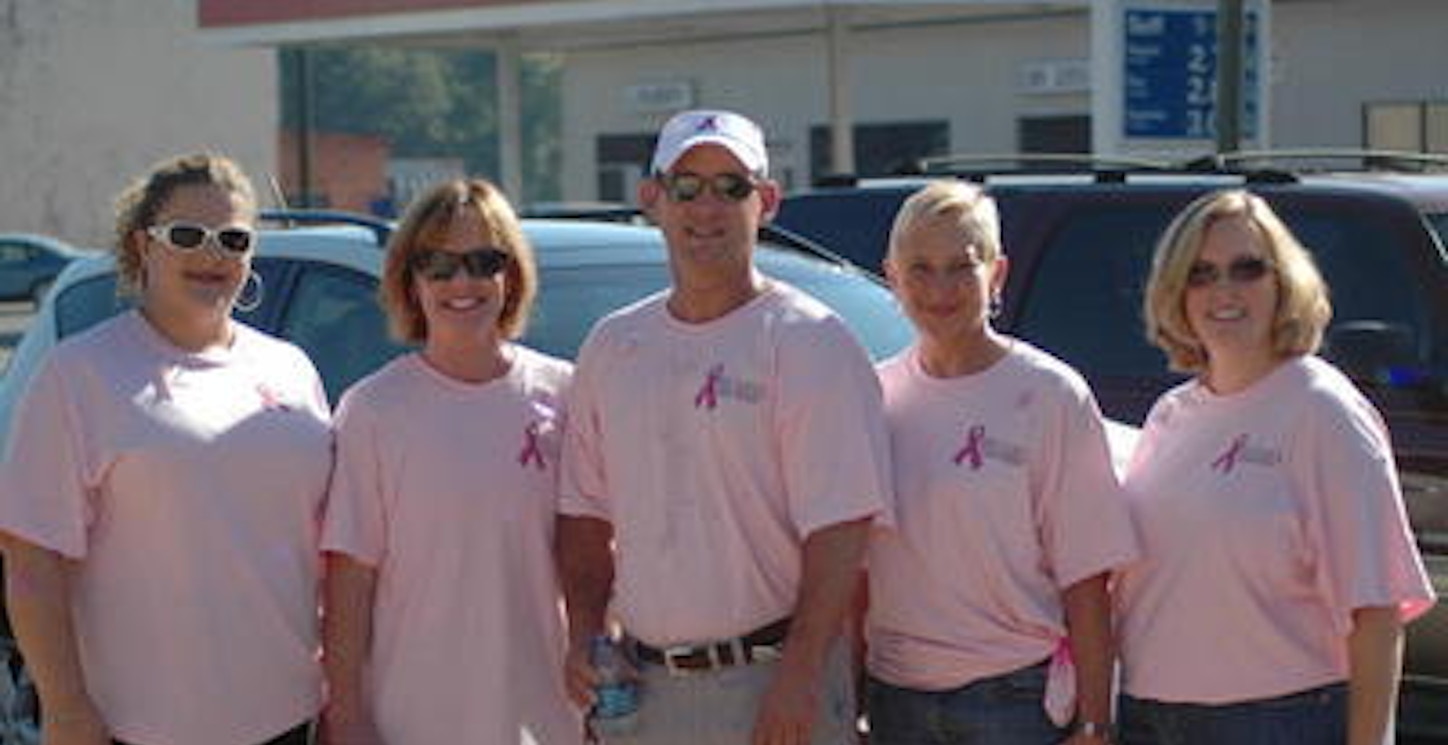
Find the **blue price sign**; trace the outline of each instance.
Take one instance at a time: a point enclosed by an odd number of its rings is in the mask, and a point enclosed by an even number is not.
[[[1217,63],[1216,12],[1211,10],[1132,9],[1125,10],[1124,130],[1127,137],[1178,139],[1212,139],[1215,135],[1216,67]],[[1244,77],[1242,89],[1244,138],[1257,136],[1259,53],[1257,14],[1249,11],[1244,17]]]

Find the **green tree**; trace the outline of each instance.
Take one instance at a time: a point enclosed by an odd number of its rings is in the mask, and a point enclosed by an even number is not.
[[[500,170],[497,143],[498,122],[495,56],[487,51],[418,49],[366,46],[332,46],[307,49],[310,72],[310,123],[314,130],[375,135],[388,139],[397,157],[453,157],[461,159],[469,173],[496,179]],[[556,56],[527,56],[522,66],[524,173],[527,186],[526,201],[556,199],[561,190],[558,182],[559,82],[562,61]],[[298,55],[292,49],[281,55],[282,126],[296,130],[302,125],[302,89]]]

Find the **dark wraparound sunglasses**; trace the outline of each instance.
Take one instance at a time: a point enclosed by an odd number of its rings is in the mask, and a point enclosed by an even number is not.
[[[252,250],[255,244],[255,233],[253,229],[243,226],[227,226],[213,229],[199,224],[184,222],[173,222],[148,228],[148,232],[153,238],[182,251],[195,251],[203,248],[209,240],[227,254],[242,255]]]
[[[750,176],[732,173],[723,173],[710,177],[706,177],[690,173],[660,176],[659,180],[669,200],[676,203],[694,201],[707,189],[717,197],[730,202],[741,202],[748,198],[757,188],[755,180]]]
[[[410,260],[410,264],[414,272],[428,281],[440,282],[449,280],[455,276],[460,269],[466,272],[470,278],[483,279],[494,277],[506,268],[511,259],[509,254],[496,248],[486,247],[462,252],[456,252],[436,250],[420,250],[413,254]]]
[[[1265,259],[1257,257],[1240,257],[1231,261],[1224,270],[1218,265],[1203,261],[1194,262],[1188,271],[1187,278],[1187,286],[1194,288],[1203,288],[1215,285],[1225,276],[1230,283],[1238,285],[1250,284],[1259,280],[1273,268]]]

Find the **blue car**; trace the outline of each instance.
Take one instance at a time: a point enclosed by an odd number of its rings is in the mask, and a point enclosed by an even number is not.
[[[0,233],[0,300],[30,300],[38,305],[58,274],[73,261],[90,253],[53,238],[30,234],[12,234]]]

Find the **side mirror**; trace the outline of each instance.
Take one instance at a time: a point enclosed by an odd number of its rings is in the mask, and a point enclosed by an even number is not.
[[[1323,350],[1324,356],[1335,364],[1353,379],[1388,385],[1406,385],[1422,382],[1423,375],[1414,346],[1412,333],[1406,326],[1375,320],[1353,320],[1334,325],[1328,332]]]

